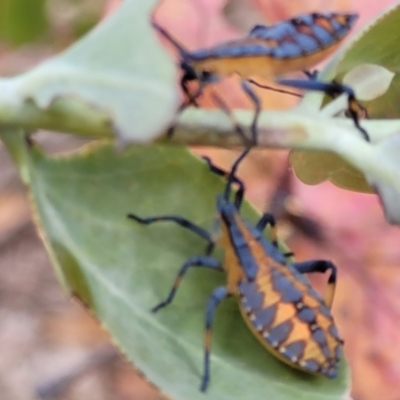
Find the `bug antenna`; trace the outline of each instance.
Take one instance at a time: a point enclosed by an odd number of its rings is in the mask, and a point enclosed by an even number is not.
[[[179,53],[183,60],[185,61],[189,59],[189,52],[174,38],[162,27],[155,22],[156,21],[151,21],[151,23],[154,29],[158,31],[164,38],[174,46]]]
[[[232,185],[235,181],[236,172],[241,162],[246,156],[250,151],[252,147],[247,147],[240,155],[233,164],[228,176],[227,181],[227,182],[224,193],[224,200],[228,202],[230,197]]]

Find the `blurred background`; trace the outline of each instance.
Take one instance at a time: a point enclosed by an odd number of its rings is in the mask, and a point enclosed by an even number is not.
[[[400,339],[397,322],[400,316],[400,230],[387,224],[375,195],[351,193],[327,183],[316,186],[307,186],[298,181],[289,167],[286,151],[255,151],[240,171],[248,186],[247,196],[260,211],[272,210],[279,218],[279,232],[299,260],[318,258],[332,259],[339,267],[339,278],[333,312],[345,343],[345,352],[352,369],[352,395],[355,400],[400,400]],[[86,398],[122,400],[149,400],[162,398],[111,345],[108,336],[91,315],[76,301],[63,293],[55,278],[50,263],[33,225],[26,193],[5,150],[0,147],[0,336],[0,400],[30,400],[39,399],[76,400]],[[154,17],[189,49],[207,46],[242,34],[257,23],[272,23],[300,13],[315,11],[357,11],[361,15],[354,32],[395,1],[317,0],[279,1],[267,0],[163,0]],[[71,44],[118,5],[119,1],[79,0],[0,0],[0,75],[11,76],[25,71]],[[80,145],[82,140],[69,136],[40,132],[37,138],[48,151],[64,151]],[[234,78],[218,84],[230,107],[249,107]],[[265,108],[274,109],[292,107],[298,101],[292,97],[259,90]],[[228,167],[236,156],[234,151],[195,149],[197,153],[208,154],[218,164]],[[313,277],[313,282],[320,291],[324,290],[326,277]],[[207,92],[201,102],[204,107],[213,107]]]

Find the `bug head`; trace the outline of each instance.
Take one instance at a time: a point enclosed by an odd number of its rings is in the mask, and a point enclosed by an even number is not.
[[[190,63],[184,60],[181,60],[180,65],[181,70],[182,68],[183,73],[182,80],[185,82],[196,80],[198,79],[197,73]]]
[[[199,72],[194,66],[192,57],[190,52],[189,52],[162,27],[152,20],[152,25],[155,30],[160,33],[162,37],[168,41],[178,52],[180,57],[179,66],[182,71],[182,74],[180,82],[182,89],[187,96],[189,100],[189,104],[191,103],[197,107],[196,99],[197,95],[193,96],[190,92],[187,83],[191,81],[198,81],[201,87],[205,84],[214,81],[215,79],[214,75],[210,72],[201,70]],[[201,89],[197,91],[200,93]]]
[[[182,59],[179,65],[183,72],[183,75],[185,79],[185,81],[190,81],[197,80],[205,83],[209,83],[214,81],[216,80],[213,73],[205,70],[199,71],[197,71],[189,60]]]

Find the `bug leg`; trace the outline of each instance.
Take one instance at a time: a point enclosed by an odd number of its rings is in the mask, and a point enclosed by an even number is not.
[[[302,94],[277,88],[276,88],[272,86],[260,84],[260,83],[252,79],[247,79],[247,81],[256,86],[260,88],[268,90],[279,93],[291,95],[297,97],[302,97]],[[303,73],[311,80],[316,80],[319,72],[318,70],[313,70],[311,71],[307,70],[303,70]]]
[[[368,133],[359,123],[360,116],[367,116],[367,111],[356,99],[354,91],[351,87],[341,84],[335,81],[329,83],[315,80],[301,80],[283,79],[276,81],[280,84],[295,87],[300,89],[309,90],[321,91],[332,97],[336,97],[342,94],[347,94],[348,98],[348,108],[347,110],[356,127],[361,133],[365,140],[369,142],[370,140]]]
[[[180,86],[182,90],[185,95],[186,99],[182,102],[177,111],[178,115],[184,111],[191,104],[196,107],[200,107],[199,106],[196,100],[199,96],[203,88],[203,85],[199,84],[199,87],[194,94],[191,93],[187,83],[192,80],[195,80],[196,78],[193,71],[189,68],[191,67],[183,62],[182,61],[181,66],[184,72],[180,81]],[[167,129],[167,138],[171,139],[175,131],[176,124],[174,123]]]
[[[173,300],[176,294],[178,288],[185,274],[189,268],[193,267],[208,268],[217,270],[222,271],[223,269],[220,262],[210,257],[204,256],[197,256],[191,258],[185,262],[181,268],[167,297],[164,301],[155,306],[151,311],[155,313],[162,308],[170,304]]]
[[[235,127],[235,129],[243,139],[245,143],[246,147],[245,149],[234,162],[228,175],[227,184],[224,193],[223,198],[228,201],[230,197],[230,193],[232,184],[237,181],[236,172],[240,164],[250,151],[257,141],[257,123],[258,115],[260,111],[260,105],[257,97],[252,90],[249,83],[242,81],[242,85],[248,89],[250,89],[249,93],[253,93],[255,102],[258,102],[258,106],[257,106],[251,129],[252,133],[252,138],[251,143],[248,143],[248,139],[247,139],[241,126],[237,122],[234,116],[231,111],[220,97],[214,94],[214,100],[219,106],[230,118]],[[239,198],[236,194],[235,205],[238,209],[240,207],[242,200],[239,193]]]
[[[329,308],[331,308],[333,301],[336,285],[337,269],[335,265],[331,261],[325,260],[310,260],[312,261],[298,262],[291,264],[295,269],[301,273],[308,273],[317,272],[324,273],[328,270],[332,271],[328,279],[328,284],[327,289],[325,295],[325,302]]]
[[[276,223],[275,217],[270,213],[265,213],[265,215],[264,213],[258,222],[257,221],[256,229],[262,233],[268,224],[270,227],[271,238],[271,242],[276,246],[278,246],[277,240]]]
[[[214,92],[213,91],[212,96],[213,100],[218,106],[230,119],[235,128],[236,131],[243,140],[244,144],[247,146],[249,145],[249,141],[244,132],[244,131],[240,125],[236,120],[230,109],[220,96],[219,96]]]
[[[227,287],[221,286],[216,289],[211,296],[208,302],[206,310],[205,322],[204,343],[204,370],[200,388],[202,392],[206,391],[210,380],[210,355],[211,345],[212,325],[215,311],[220,302],[225,298],[230,295]]]
[[[260,219],[256,225],[256,229],[261,233],[262,233],[268,224],[270,227],[270,235],[272,244],[279,249],[277,237],[276,221],[274,216],[270,213],[265,213]],[[285,258],[289,258],[294,256],[294,252],[286,252],[282,254]]]
[[[275,247],[279,248],[278,244],[277,235],[276,221],[274,216],[270,213],[264,213],[258,222],[256,226],[256,229],[261,233],[262,233],[268,224],[270,227],[270,239],[272,243]],[[286,252],[282,254],[285,258],[289,258],[294,256],[294,252]]]
[[[195,69],[188,62],[182,61],[180,66],[184,72],[180,82],[180,85],[187,98],[187,101],[184,101],[178,111],[181,112],[190,105],[197,107],[200,105],[196,101],[203,91],[206,85],[213,82],[217,80],[214,75],[205,71],[198,75]],[[191,93],[189,89],[187,83],[190,81],[198,81],[198,86],[195,92]]]
[[[198,108],[199,106],[196,100],[202,93],[206,85],[207,85],[218,80],[216,76],[209,72],[203,70],[199,75],[196,71],[191,65],[190,63],[184,61],[181,63],[181,67],[185,73],[184,74],[181,80],[181,86],[189,101],[183,104],[181,111],[191,104]],[[187,82],[195,80],[198,82],[198,86],[195,92],[192,94],[189,90],[187,86]]]
[[[194,94],[191,93],[188,87],[187,83],[191,80],[197,79],[192,77],[192,72],[188,72],[186,71],[183,75],[180,82],[180,87],[181,85],[182,90],[186,96],[188,101],[184,101],[180,107],[178,112],[182,112],[187,106],[192,105],[196,107],[200,107],[199,106],[196,100],[200,95],[203,89],[203,84],[202,86],[200,81],[199,86],[199,87]]]
[[[241,81],[241,85],[243,89],[250,99],[254,106],[254,115],[253,120],[251,126],[252,140],[252,144],[253,146],[257,144],[257,126],[259,115],[261,111],[261,104],[260,100],[256,94],[253,90],[249,82],[245,80]]]
[[[132,219],[141,224],[148,225],[156,222],[169,221],[174,222],[179,225],[195,233],[199,236],[203,238],[209,242],[206,248],[206,253],[207,255],[211,254],[215,247],[215,243],[213,239],[211,234],[205,229],[182,217],[173,215],[167,215],[159,216],[144,218],[140,217],[130,212],[127,216],[128,218]]]
[[[318,76],[319,71],[317,70],[303,70],[303,72],[307,77],[310,80],[316,80]]]
[[[268,90],[279,93],[291,95],[297,97],[302,97],[302,95],[298,93],[281,89],[273,87],[274,86],[265,85],[261,84],[256,81],[252,79],[248,79],[247,81],[256,86],[260,88]]]
[[[369,136],[366,130],[362,128],[359,122],[360,117],[369,117],[366,108],[359,104],[355,96],[354,90],[350,87],[339,83],[335,81],[332,81],[329,86],[326,92],[328,94],[332,97],[338,96],[344,93],[348,95],[348,105],[347,112],[357,128],[361,133],[366,141],[370,141]]]
[[[178,115],[191,105],[198,108],[199,106],[197,101],[198,97],[203,93],[204,88],[208,83],[212,81],[212,76],[205,75],[205,77],[197,77],[196,73],[188,64],[182,63],[181,66],[184,71],[185,71],[180,81],[180,86],[186,97],[186,100],[183,101],[177,111]],[[188,86],[188,82],[194,80],[198,80],[198,86],[195,92],[191,93]],[[167,131],[167,137],[170,138],[173,136],[175,129],[176,125],[172,124]]]
[[[238,189],[235,196],[235,202],[234,200],[235,207],[239,209],[242,203],[245,189],[243,181],[235,175],[231,177],[232,181],[238,185]],[[206,161],[210,169],[210,171],[220,176],[227,177],[229,176],[229,172],[226,171],[213,164],[210,158],[205,156],[201,157]]]

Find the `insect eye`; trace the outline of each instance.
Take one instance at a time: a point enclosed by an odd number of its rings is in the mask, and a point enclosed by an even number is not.
[[[201,79],[207,80],[211,78],[209,77],[212,77],[212,73],[208,71],[202,71],[201,75]]]
[[[197,76],[195,71],[191,65],[184,61],[183,60],[180,64],[181,69],[183,70],[187,80],[193,80],[197,79]]]

